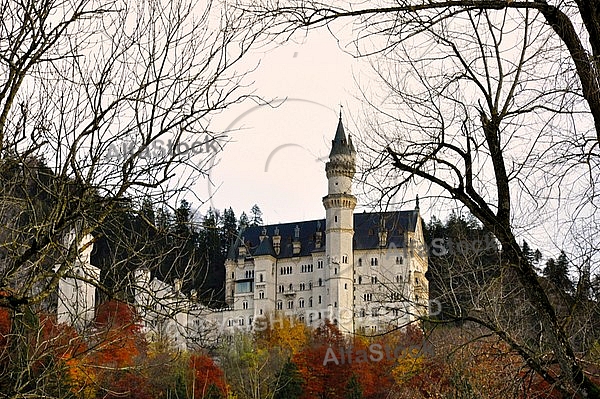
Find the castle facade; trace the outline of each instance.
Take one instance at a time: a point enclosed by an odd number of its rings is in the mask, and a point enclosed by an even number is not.
[[[422,223],[418,207],[412,210],[376,213],[353,213],[358,199],[351,194],[357,154],[350,136],[346,136],[340,115],[340,118],[325,169],[329,190],[322,200],[325,211],[324,219],[243,228],[230,249],[226,263],[226,300],[231,310],[217,313],[218,323],[227,327],[251,326],[267,315],[280,314],[294,316],[308,324],[314,326],[328,319],[338,326],[343,333],[375,333],[407,324],[428,311],[427,255],[423,236]]]

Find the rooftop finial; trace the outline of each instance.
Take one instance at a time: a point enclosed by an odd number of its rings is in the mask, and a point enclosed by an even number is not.
[[[342,114],[343,106],[340,102],[340,104],[339,119],[341,120],[342,118]]]
[[[416,197],[416,201],[415,210],[417,210],[418,212],[419,208],[419,197],[417,193]]]

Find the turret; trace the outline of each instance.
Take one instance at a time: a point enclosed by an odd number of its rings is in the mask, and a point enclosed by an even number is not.
[[[329,288],[328,303],[333,321],[337,323],[342,332],[350,333],[354,332],[353,301],[353,282],[354,278],[353,263],[353,238],[354,234],[353,217],[353,212],[356,205],[356,199],[352,194],[352,179],[355,173],[355,166],[356,152],[350,136],[346,137],[340,113],[340,117],[325,170],[328,181],[328,195],[323,198],[323,204],[326,210],[326,244],[327,266],[326,277],[329,281]]]

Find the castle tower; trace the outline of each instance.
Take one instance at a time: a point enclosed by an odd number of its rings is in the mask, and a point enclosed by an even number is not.
[[[352,194],[352,179],[355,173],[355,167],[356,153],[350,137],[345,135],[340,112],[340,117],[335,136],[325,169],[328,182],[328,195],[323,198],[323,204],[326,210],[326,254],[327,264],[326,277],[328,289],[327,299],[328,311],[328,317],[338,324],[341,331],[345,333],[354,333],[354,325],[353,287],[354,279],[353,254],[353,238],[354,234],[353,213],[356,203],[356,199]]]

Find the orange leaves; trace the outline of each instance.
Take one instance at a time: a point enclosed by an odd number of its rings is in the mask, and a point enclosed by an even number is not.
[[[146,343],[137,320],[136,314],[131,306],[124,303],[113,300],[100,305],[97,311],[96,322],[98,329],[97,343],[95,349],[96,362],[100,364],[109,365],[115,367],[124,367],[133,365],[136,357],[145,352]]]
[[[276,313],[267,319],[268,323],[266,329],[258,334],[264,346],[269,348],[278,347],[288,356],[292,356],[300,351],[307,343],[310,336],[310,332],[304,323],[292,318],[286,317],[280,313]]]
[[[223,372],[219,369],[211,358],[202,354],[191,355],[190,362],[190,367],[193,373],[193,384],[194,398],[202,398],[209,397],[209,393],[216,393],[215,390],[221,395],[225,397],[227,393],[227,386],[225,382]]]
[[[345,340],[335,325],[327,322],[314,331],[311,344],[295,355],[292,360],[296,365],[305,382],[303,398],[331,398],[346,397],[350,388],[360,392],[363,398],[374,398],[385,397],[393,385],[393,381],[389,374],[394,363],[393,350],[384,340],[377,341],[359,337]]]

